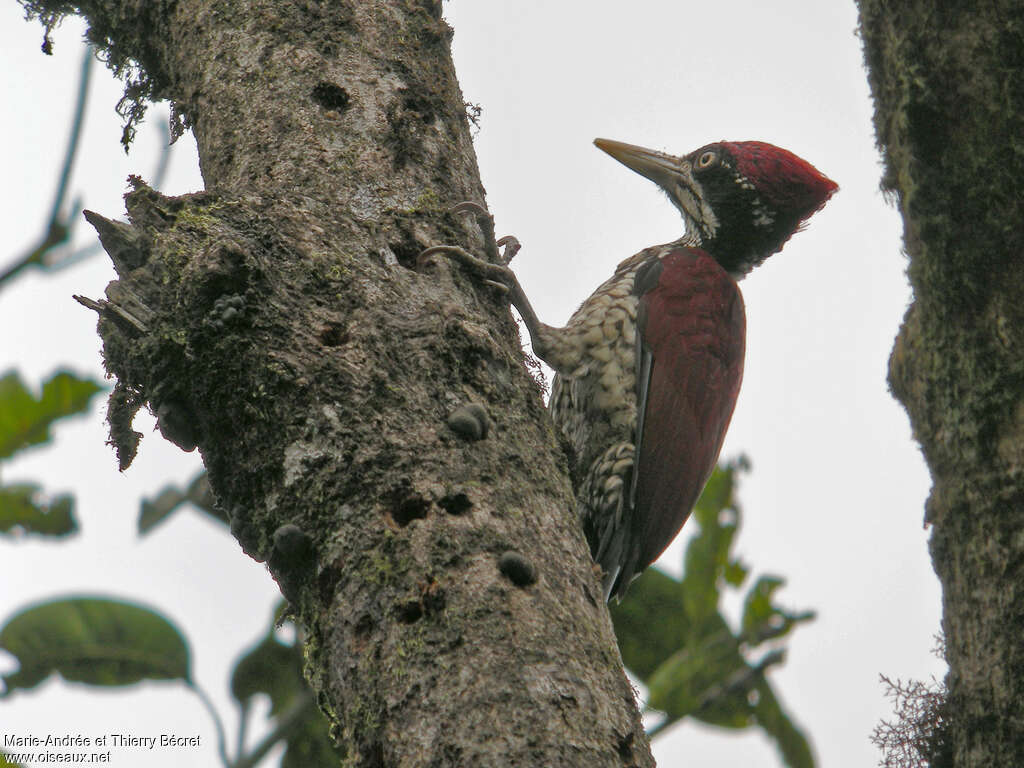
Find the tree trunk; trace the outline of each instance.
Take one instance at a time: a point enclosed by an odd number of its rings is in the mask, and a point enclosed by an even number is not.
[[[883,187],[896,193],[903,214],[910,278],[915,294],[889,361],[892,392],[905,404],[934,480],[925,518],[933,527],[930,551],[943,587],[948,697],[930,759],[932,766],[1024,766],[1024,345],[1024,194],[1020,191],[1024,170],[1024,6],[1011,0],[969,5],[860,0],[860,23],[876,110],[874,122],[887,167]]]
[[[459,201],[484,199],[449,50],[450,31],[435,0],[363,0],[359,2],[178,0],[174,2],[95,0],[79,5],[114,65],[130,59],[141,65],[140,92],[171,100],[197,138],[206,192],[166,199],[137,180],[127,199],[130,227],[90,214],[119,275],[98,307],[106,366],[117,378],[109,421],[122,462],[130,461],[138,438],[129,419],[144,402],[158,414],[162,434],[186,449],[199,445],[214,490],[244,550],[268,565],[310,636],[308,675],[352,766],[648,766],[653,764],[575,512],[565,464],[537,388],[524,367],[517,331],[501,294],[446,263],[419,267],[416,254],[430,245],[451,242],[494,257],[494,232],[448,210]]]

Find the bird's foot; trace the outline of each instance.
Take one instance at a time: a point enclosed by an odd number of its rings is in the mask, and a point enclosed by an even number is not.
[[[508,265],[521,248],[519,241],[511,235],[495,240],[493,233],[493,220],[489,213],[478,203],[466,201],[458,204],[451,209],[451,213],[473,213],[484,235],[488,249],[498,259],[496,263],[479,258],[461,247],[452,245],[440,245],[427,248],[418,255],[417,264],[421,266],[431,261],[434,256],[443,255],[455,260],[475,273],[487,284],[495,287],[507,296],[508,302],[518,310],[536,347],[539,336],[540,323],[515,275]]]
[[[445,255],[465,266],[483,278],[484,282],[497,288],[506,294],[510,293],[519,285],[512,270],[503,264],[495,264],[478,258],[459,246],[443,245],[438,245],[426,249],[418,255],[418,264],[422,266],[430,262],[435,255]]]
[[[497,288],[507,294],[513,294],[517,291],[522,292],[517,280],[508,265],[521,248],[518,239],[511,235],[495,240],[493,234],[493,219],[483,206],[474,202],[466,201],[458,204],[451,209],[450,213],[474,213],[488,246],[498,259],[497,263],[483,260],[471,254],[461,247],[445,245],[433,246],[422,251],[419,255],[417,261],[420,266],[428,263],[434,255],[447,255],[472,270],[484,279],[484,282]]]
[[[494,241],[494,223],[493,218],[485,208],[477,202],[465,201],[456,205],[451,209],[451,213],[474,213],[477,222],[487,241],[487,247],[499,259],[499,263],[507,266],[522,247],[516,237],[509,235]]]

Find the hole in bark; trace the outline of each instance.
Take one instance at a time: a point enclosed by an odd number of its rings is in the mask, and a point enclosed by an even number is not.
[[[426,518],[430,504],[428,500],[418,496],[410,496],[404,500],[392,511],[391,515],[393,519],[400,527],[404,527],[414,520]]]
[[[633,748],[634,734],[631,732],[619,739],[617,747],[620,757],[627,759],[633,757]]]
[[[329,347],[335,347],[343,345],[349,341],[349,334],[348,329],[337,323],[327,323],[321,330],[319,334],[319,340],[322,345]]]
[[[423,97],[417,92],[415,92],[411,89],[403,89],[403,105],[404,109],[417,114],[425,125],[434,122],[435,114],[434,106],[429,99]]]
[[[397,606],[397,617],[402,623],[409,624],[414,623],[422,618],[424,612],[423,607],[419,601],[410,601]]]
[[[342,111],[347,107],[350,101],[350,96],[344,88],[332,83],[321,81],[312,89],[312,98],[322,107],[327,110]]]
[[[356,623],[354,630],[355,635],[357,638],[362,640],[367,638],[374,628],[375,623],[372,617],[368,614],[363,614]]]
[[[443,611],[446,605],[446,590],[431,579],[419,582],[419,598],[396,604],[395,611],[398,619],[403,623],[412,624],[426,616]]]
[[[443,497],[438,503],[448,514],[455,515],[460,515],[464,514],[472,507],[472,503],[465,493],[460,492]]]
[[[354,648],[357,652],[361,652],[365,649],[376,626],[376,622],[370,614],[363,614],[356,623],[353,629],[353,644]]]
[[[422,587],[422,596],[420,602],[423,609],[426,614],[433,614],[444,610],[446,603],[446,593],[444,589],[432,581],[430,583]]]
[[[338,583],[341,579],[343,572],[343,566],[344,562],[341,558],[337,558],[332,562],[326,565],[317,576],[317,583],[318,593],[321,601],[326,602],[330,600],[333,595]]]
[[[367,763],[367,768],[384,768],[385,765],[384,760],[383,746],[381,742],[376,742],[370,747]]]
[[[393,242],[388,244],[388,246],[395,256],[399,264],[408,269],[416,269],[418,257],[423,248],[410,236],[405,239],[401,242]]]

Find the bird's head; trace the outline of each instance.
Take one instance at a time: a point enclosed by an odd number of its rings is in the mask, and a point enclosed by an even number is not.
[[[807,162],[788,151],[764,142],[719,142],[706,145],[685,156],[676,156],[612,140],[596,139],[595,145],[633,170],[658,184],[684,216],[688,237],[693,238],[733,276],[739,278],[783,247],[786,241],[799,230],[810,216],[822,208],[839,186]]]

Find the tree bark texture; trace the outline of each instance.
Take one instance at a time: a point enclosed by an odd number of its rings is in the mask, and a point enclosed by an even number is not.
[[[494,256],[494,231],[448,209],[462,200],[483,200],[463,102],[449,53],[450,32],[434,0],[93,1],[78,5],[100,43],[140,63],[157,96],[170,99],[194,130],[207,190],[167,199],[138,181],[126,198],[130,225],[90,215],[118,272],[99,311],[105,362],[117,379],[110,415],[113,440],[125,462],[135,449],[129,417],[145,402],[157,413],[163,434],[186,449],[198,444],[216,494],[244,551],[266,562],[310,635],[308,674],[351,766],[648,766],[653,764],[575,511],[564,459],[522,355],[515,325],[500,294],[448,264],[418,266],[417,253],[432,244],[451,243]]]
[[[977,4],[860,0],[860,23],[876,110],[874,122],[887,169],[882,187],[896,193],[904,219],[910,278],[915,296],[896,341],[890,362],[890,387],[908,411],[934,480],[925,515],[933,527],[930,545],[935,568],[943,585],[948,697],[931,758],[931,766],[1024,766],[1024,297],[1024,120],[1024,5],[1008,0]]]

